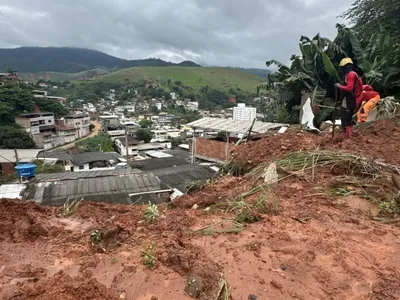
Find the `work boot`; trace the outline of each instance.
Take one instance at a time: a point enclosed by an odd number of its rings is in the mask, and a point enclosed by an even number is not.
[[[351,128],[352,130],[351,126],[346,126],[345,137],[345,138],[350,139],[351,137]]]

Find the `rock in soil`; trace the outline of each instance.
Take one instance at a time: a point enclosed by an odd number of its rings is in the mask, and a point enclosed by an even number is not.
[[[204,285],[201,279],[201,278],[198,277],[194,275],[193,275],[188,278],[184,292],[188,295],[194,298],[198,298],[204,287]]]

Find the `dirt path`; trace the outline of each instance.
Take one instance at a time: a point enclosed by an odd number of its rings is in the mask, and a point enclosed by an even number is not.
[[[101,124],[97,121],[96,120],[91,123],[95,126],[91,133],[87,136],[81,139],[77,140],[72,143],[67,144],[56,148],[54,149],[66,149],[74,147],[77,142],[90,138],[95,136],[100,133],[101,128]]]

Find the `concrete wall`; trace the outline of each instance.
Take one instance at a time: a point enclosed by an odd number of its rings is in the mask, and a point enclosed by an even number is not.
[[[224,163],[227,159],[226,153],[227,151],[227,143],[225,142],[202,138],[196,138],[196,142],[195,157],[205,160],[215,162],[219,162]],[[229,151],[232,151],[234,148],[234,144],[229,144]],[[191,144],[189,150],[191,154],[192,151],[192,146]]]
[[[123,143],[122,143],[120,139],[116,139],[115,142],[115,143],[117,147],[118,151],[120,154],[125,156],[126,154],[126,148]],[[130,145],[132,146],[128,146],[128,155],[138,155],[137,146],[138,145]]]
[[[5,176],[16,173],[15,167],[13,163],[7,162],[3,163],[1,163],[1,171],[0,176]]]
[[[65,124],[70,127],[73,127],[77,129],[76,134],[76,138],[81,138],[86,136],[90,134],[90,128],[89,130],[90,122],[90,116],[83,116],[85,117],[65,118]]]

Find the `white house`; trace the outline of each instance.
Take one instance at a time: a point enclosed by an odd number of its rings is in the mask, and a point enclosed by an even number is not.
[[[153,135],[152,142],[161,141],[159,140],[164,140],[168,139],[168,131],[166,130],[151,130],[151,131]]]
[[[194,102],[189,102],[186,104],[186,108],[187,110],[196,111],[199,109],[199,103],[196,101],[192,101]]]
[[[76,138],[81,138],[86,136],[90,134],[90,116],[87,114],[75,114],[73,115],[69,115],[65,117],[64,116],[65,124],[69,127],[73,127],[77,129],[76,132]]]
[[[125,155],[128,154],[128,156],[133,155],[137,155],[138,153],[138,147],[137,149],[138,142],[137,140],[133,138],[128,136],[128,143],[126,143],[126,138],[119,138],[115,139],[115,144],[118,150],[118,151],[121,155]]]
[[[181,134],[181,130],[180,130],[176,128],[171,128],[173,129],[168,129],[167,132],[168,137],[171,138],[179,138]]]
[[[233,110],[233,120],[244,121],[252,121],[257,118],[256,117],[257,113],[257,109],[252,107],[245,107],[247,106],[243,103],[238,103],[237,107],[234,107]]]

